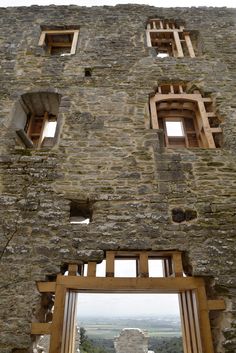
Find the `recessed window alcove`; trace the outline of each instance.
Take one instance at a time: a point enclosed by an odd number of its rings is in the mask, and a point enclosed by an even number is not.
[[[158,86],[157,92],[150,97],[150,102],[151,124],[152,129],[162,129],[164,136],[164,143],[165,147],[174,148],[190,148],[194,147],[207,148],[220,148],[222,145],[222,130],[220,126],[221,122],[215,111],[213,102],[210,97],[204,97],[199,90],[195,90],[189,93],[186,88],[186,84],[163,84]]]
[[[12,126],[15,130],[18,137],[18,141],[23,147],[36,149],[43,148],[51,148],[56,142],[59,135],[59,120],[58,115],[61,98],[60,94],[52,92],[30,92],[22,95],[19,100],[15,105],[13,113]]]

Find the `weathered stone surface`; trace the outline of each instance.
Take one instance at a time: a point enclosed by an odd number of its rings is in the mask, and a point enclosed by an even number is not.
[[[147,353],[152,351],[148,351],[148,335],[141,330],[137,328],[124,328],[121,332],[119,336],[115,337],[114,341],[114,345],[116,353]]]
[[[216,353],[235,353],[236,327],[236,262],[236,214],[236,158],[235,51],[235,9],[218,8],[159,8],[137,5],[118,5],[114,7],[38,6],[18,8],[1,8],[0,63],[0,108],[1,138],[0,181],[1,201],[0,257],[1,277],[0,324],[1,330],[0,353],[32,353],[32,339],[30,335],[30,322],[40,320],[41,299],[34,282],[55,277],[67,262],[86,260],[101,260],[105,250],[120,249],[126,250],[141,249],[165,250],[174,249],[183,251],[186,274],[206,277],[208,295],[227,299],[227,309],[211,320]],[[148,103],[149,94],[154,92],[158,84],[168,82],[187,82],[190,87],[197,87],[213,98],[218,114],[223,120],[224,147],[216,150],[194,149],[166,150],[163,146],[161,131],[151,130]],[[49,150],[28,150],[19,145],[12,124],[14,118],[14,106],[23,93],[39,91],[61,93],[59,114],[62,123],[58,144]],[[187,29],[197,31],[199,54],[196,58],[156,58],[153,51],[146,47],[145,26],[149,17],[158,17],[185,21]],[[48,56],[38,45],[40,25],[61,26],[80,25],[78,48],[75,56]],[[71,200],[89,200],[94,204],[92,221],[89,225],[69,223]],[[198,217],[179,223],[172,222],[172,209],[194,210]],[[84,77],[84,70],[92,67],[92,78]]]

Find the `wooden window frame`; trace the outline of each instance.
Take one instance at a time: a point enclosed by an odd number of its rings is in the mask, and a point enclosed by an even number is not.
[[[38,45],[46,48],[50,54],[53,47],[63,47],[64,45],[61,43],[57,43],[49,45],[46,43],[47,35],[62,35],[73,34],[73,38],[71,44],[69,41],[67,45],[65,45],[65,46],[70,48],[70,53],[67,54],[72,55],[76,54],[76,50],[78,42],[79,30],[78,29],[74,29],[69,30],[42,30],[39,41]]]
[[[53,141],[54,141],[55,137],[45,137],[43,136],[45,131],[46,124],[51,121],[50,115],[46,111],[43,116],[38,117],[33,114],[31,114],[25,127],[25,133],[30,141],[32,142],[32,148],[36,148],[37,149],[45,147],[43,146],[44,138],[47,138]],[[39,131],[38,132],[34,131],[34,126],[35,120],[41,120],[41,127]],[[53,115],[54,120],[58,125],[57,117]],[[37,138],[38,136],[38,138],[37,142],[34,142],[34,138]],[[51,143],[49,147],[53,147],[54,143]],[[55,129],[55,133],[56,135],[56,131]]]
[[[194,104],[196,108],[190,108],[194,111],[195,117],[193,122],[197,138],[198,143],[198,147],[207,148],[217,148],[213,135],[216,134],[222,134],[222,130],[219,126],[217,127],[210,127],[209,119],[217,116],[213,111],[208,112],[205,105],[213,102],[209,97],[205,98],[201,95],[199,91],[195,90],[194,92],[189,94],[184,92],[184,88],[182,85],[171,85],[170,83],[169,88],[169,93],[162,93],[161,84],[158,88],[158,92],[150,98],[150,103],[151,125],[152,129],[160,129],[157,104],[164,103],[169,104],[176,103],[188,105]],[[177,146],[171,146],[168,142],[168,137],[164,128],[165,147],[173,148]],[[175,94],[176,86],[178,86],[178,90]],[[188,147],[188,140],[185,147]],[[167,85],[163,85],[166,87]]]
[[[182,45],[183,41],[185,43],[190,57],[193,58],[195,57],[195,52],[191,40],[190,36],[190,32],[185,30],[183,26],[178,26],[173,22],[157,19],[150,19],[147,25],[146,33],[147,45],[149,47],[155,47],[157,51],[165,52],[167,50],[168,54],[173,57],[180,58],[184,57],[184,54]],[[153,46],[153,42],[156,40],[158,44],[155,46]],[[171,43],[170,49],[168,49],[168,44]],[[151,38],[155,35],[156,38]]]
[[[73,353],[74,346],[75,318],[76,292],[105,293],[179,293],[181,319],[182,325],[184,353],[214,353],[209,317],[209,311],[214,310],[225,310],[225,305],[224,300],[208,300],[206,295],[205,284],[203,278],[197,277],[188,277],[184,276],[181,252],[175,251],[136,251],[132,252],[122,251],[106,251],[106,277],[96,277],[96,262],[89,261],[87,277],[83,277],[83,265],[73,264],[68,264],[68,276],[58,275],[55,282],[37,282],[37,288],[40,293],[55,293],[55,301],[52,323],[32,323],[31,332],[34,335],[39,335],[46,334],[51,336],[49,353]],[[137,259],[139,266],[137,266],[137,278],[122,278],[114,277],[114,270],[115,260],[120,258],[127,259]],[[150,278],[148,272],[148,259],[163,259],[163,269],[165,278]],[[66,325],[69,329],[66,333]],[[80,273],[78,277],[78,269]]]

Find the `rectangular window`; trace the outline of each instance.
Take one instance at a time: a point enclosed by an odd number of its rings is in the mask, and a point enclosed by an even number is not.
[[[54,116],[45,112],[44,114],[40,116],[36,116],[32,114],[29,116],[25,127],[25,131],[30,140],[33,142],[34,147],[49,147],[53,145],[54,138],[56,130],[57,124],[57,120],[56,116]]]
[[[159,58],[163,58],[171,56],[176,57],[180,57],[189,56],[193,58],[195,57],[195,53],[190,36],[190,33],[184,29],[184,26],[180,26],[176,23],[172,21],[163,20],[155,19],[150,19],[148,22],[146,31],[147,37],[147,43],[148,47],[153,47],[156,51],[156,56]]]
[[[58,30],[51,29],[49,30],[42,30],[39,41],[39,46],[42,46],[48,54],[53,55],[58,55],[62,56],[67,55],[71,55],[76,53],[76,49],[78,40],[79,31],[78,29]]]

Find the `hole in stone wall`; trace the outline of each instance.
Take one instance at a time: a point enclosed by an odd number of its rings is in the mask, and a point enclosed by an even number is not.
[[[73,224],[88,224],[91,222],[92,218],[92,206],[90,202],[88,200],[87,202],[83,201],[71,201],[70,210],[70,223]]]
[[[87,77],[92,77],[92,69],[90,68],[85,68],[84,73],[86,78]]]
[[[189,209],[184,210],[180,208],[176,208],[172,209],[172,221],[178,223],[180,223],[186,221],[190,221],[196,218],[197,218],[197,212],[195,210]]]

